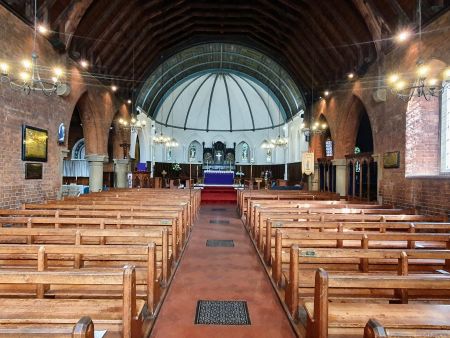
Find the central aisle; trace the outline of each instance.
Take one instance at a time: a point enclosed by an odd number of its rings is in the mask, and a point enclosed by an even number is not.
[[[193,229],[189,243],[155,324],[151,337],[160,338],[189,338],[193,337],[206,338],[249,338],[253,337],[282,338],[295,337],[288,320],[280,304],[261,263],[243,226],[236,213],[236,207],[232,205],[207,205],[201,207],[200,216]],[[194,325],[198,300],[232,300],[247,301],[248,309],[251,325]],[[235,247],[206,247],[206,240],[234,240]]]

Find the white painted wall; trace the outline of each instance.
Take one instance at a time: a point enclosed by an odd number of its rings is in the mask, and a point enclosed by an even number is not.
[[[146,121],[146,126],[136,133],[131,133],[130,148],[130,156],[135,157],[136,137],[139,137],[140,147],[140,157],[142,162],[147,161],[188,163],[188,154],[189,146],[193,141],[197,141],[201,144],[205,141],[205,147],[211,147],[214,142],[219,141],[224,142],[228,148],[232,148],[235,142],[237,147],[242,142],[246,142],[250,148],[250,158],[253,158],[255,164],[267,164],[266,157],[266,150],[261,148],[261,145],[265,139],[277,138],[279,132],[278,128],[269,130],[242,132],[211,132],[174,129],[162,127],[163,134],[167,136],[172,136],[178,141],[179,147],[172,149],[172,161],[167,161],[167,147],[162,145],[153,144],[153,137],[161,132],[161,126],[154,124],[156,123],[143,114],[139,114],[137,119]],[[298,116],[280,129],[281,135],[289,138],[289,145],[285,148],[277,148],[273,149],[272,158],[272,164],[279,164],[297,162],[301,161],[302,153],[308,150],[308,145],[301,130],[303,119]],[[236,161],[240,161],[239,146],[236,153]]]

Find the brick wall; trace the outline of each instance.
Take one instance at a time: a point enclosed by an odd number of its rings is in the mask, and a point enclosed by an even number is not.
[[[409,72],[414,71],[418,53],[417,40],[409,44],[395,49],[383,57],[383,61],[370,67],[366,75],[361,78],[345,84],[334,90],[330,98],[320,101],[315,105],[314,118],[324,114],[328,121],[335,146],[335,158],[344,158],[345,154],[351,153],[354,146],[358,126],[356,120],[358,105],[362,104],[367,112],[371,123],[374,141],[374,153],[382,155],[386,152],[393,151],[400,151],[400,168],[390,169],[383,169],[381,173],[380,192],[383,202],[391,203],[404,207],[416,207],[423,212],[434,214],[450,214],[450,177],[420,178],[405,178],[406,130],[406,114],[409,105],[397,98],[388,91],[386,102],[376,103],[373,98],[374,90],[384,85],[377,80],[392,71]],[[442,30],[445,26],[447,30],[450,24],[450,13],[446,13],[431,24],[425,29],[431,32],[426,33],[422,48],[422,54],[425,60],[436,59],[449,64],[450,40]],[[424,120],[414,122],[414,118],[410,120],[408,127],[410,131],[420,124],[423,131],[423,137],[415,139],[411,147],[418,150],[423,149],[419,157],[426,158],[427,165],[435,171],[438,154],[429,148],[436,148],[432,136],[439,135],[439,129],[436,125],[436,115],[425,113]],[[413,101],[409,110],[413,117],[418,106]],[[421,108],[425,112],[429,112],[431,107],[434,103],[429,103]],[[424,163],[416,159],[415,168],[423,167]]]
[[[0,208],[16,208],[26,202],[42,202],[46,199],[55,198],[60,188],[62,179],[60,171],[61,155],[63,150],[67,149],[67,145],[60,146],[57,142],[57,130],[60,123],[64,123],[68,132],[73,111],[76,104],[81,96],[88,88],[78,69],[66,55],[55,52],[49,42],[44,37],[38,37],[37,46],[40,64],[49,66],[58,65],[62,66],[68,72],[67,81],[71,87],[70,96],[63,98],[55,96],[49,97],[39,93],[26,94],[13,91],[4,83],[0,84]],[[0,19],[2,30],[0,42],[0,59],[12,64],[16,63],[25,58],[31,58],[32,44],[32,29],[0,5]],[[43,164],[43,178],[39,180],[25,180],[25,162],[21,160],[21,149],[22,142],[21,129],[24,124],[48,130],[48,161]],[[98,88],[98,81],[93,98],[101,96],[102,102],[110,108],[112,104],[112,99]],[[99,110],[102,115],[100,120],[108,124],[107,130],[113,118],[105,113],[106,109],[100,105]],[[91,138],[91,148],[97,151],[97,138]],[[103,132],[93,128],[91,134],[98,135]]]

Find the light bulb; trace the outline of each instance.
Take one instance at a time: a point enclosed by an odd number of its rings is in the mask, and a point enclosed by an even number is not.
[[[127,103],[130,104],[133,102],[129,99],[128,101],[127,99]]]
[[[54,74],[58,77],[62,76],[63,74],[63,70],[59,67],[55,67],[53,70]]]
[[[120,124],[123,124],[124,122],[123,118],[120,118],[119,121]]]
[[[112,85],[111,88],[112,91],[115,92],[118,90],[118,87],[114,85]]]
[[[445,69],[444,74],[444,79],[450,79],[450,67],[449,67]]]
[[[52,79],[53,83],[54,83],[58,82],[58,78],[56,77],[52,77]]]
[[[353,79],[354,77],[354,73],[350,73],[347,75],[349,79]]]
[[[400,43],[408,40],[411,36],[411,31],[407,30],[405,30],[400,32],[395,36],[396,41]]]
[[[427,81],[428,82],[427,85],[431,87],[435,87],[438,83],[438,79],[434,78],[432,78]]]
[[[312,130],[316,130],[317,128],[317,126],[315,125],[313,125]]]
[[[86,60],[81,60],[80,63],[81,67],[86,68],[90,65],[89,64]]]
[[[23,60],[22,63],[23,67],[26,69],[30,69],[32,64],[31,61],[27,60]]]
[[[132,124],[136,123],[136,119],[134,117],[131,119],[131,123],[134,123]]]
[[[325,123],[324,123],[321,125],[322,129],[326,129],[327,128],[327,124]]]
[[[325,91],[324,92],[324,96],[327,96],[331,93],[327,90]]]
[[[38,29],[39,33],[44,34],[42,35],[46,35],[48,33],[48,29],[45,25],[41,24],[39,26],[38,24]]]
[[[400,78],[400,77],[397,73],[393,73],[388,76],[388,82],[389,84],[393,84],[397,82]]]
[[[314,125],[316,127],[320,126],[319,125],[319,122],[315,122]]]
[[[7,74],[9,69],[9,65],[5,63],[0,63],[0,70],[2,74]]]
[[[401,90],[405,89],[406,85],[406,82],[404,81],[400,81],[395,84],[395,89],[397,90]]]
[[[418,76],[422,78],[426,77],[426,75],[427,75],[429,71],[429,67],[425,65],[422,65],[418,67],[417,72]]]
[[[21,72],[19,75],[21,79],[25,82],[29,80],[30,78],[30,74],[29,74],[25,72]]]

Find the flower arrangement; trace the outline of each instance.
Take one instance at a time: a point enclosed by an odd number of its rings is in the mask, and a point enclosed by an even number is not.
[[[172,170],[176,172],[182,171],[181,170],[181,165],[180,167],[179,163],[174,163],[172,166]]]

